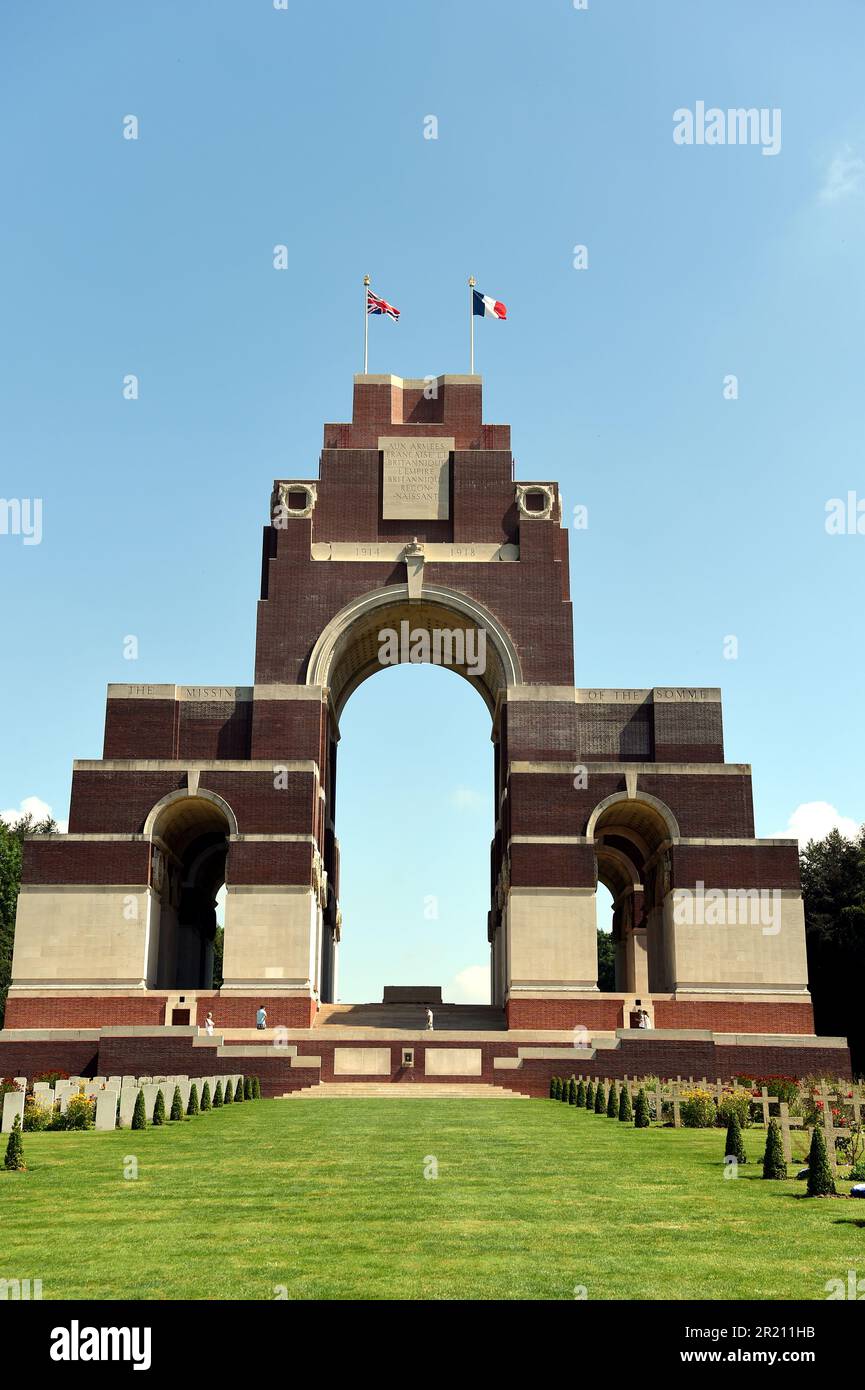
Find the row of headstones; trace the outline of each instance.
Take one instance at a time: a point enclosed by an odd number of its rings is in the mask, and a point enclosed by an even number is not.
[[[66,1112],[70,1099],[81,1094],[96,1102],[95,1125],[96,1130],[113,1130],[119,1121],[121,1127],[129,1127],[139,1091],[144,1091],[146,1112],[151,1117],[158,1093],[161,1089],[167,1108],[171,1105],[175,1087],[179,1087],[184,1114],[188,1104],[191,1088],[194,1083],[200,1098],[205,1082],[209,1083],[212,1095],[218,1082],[231,1082],[233,1092],[244,1079],[241,1073],[192,1078],[182,1075],[155,1077],[116,1076],[58,1080],[54,1086],[46,1082],[34,1082],[31,1094],[38,1105],[50,1109],[58,1104],[62,1114]],[[14,1077],[20,1089],[8,1093],[3,1097],[2,1132],[11,1132],[16,1117],[23,1123],[27,1086],[26,1077]]]
[[[662,1116],[664,1103],[672,1106],[672,1127],[681,1127],[681,1105],[683,1094],[696,1088],[707,1090],[718,1105],[724,1096],[732,1094],[734,1088],[719,1078],[712,1084],[704,1077],[696,1081],[693,1077],[683,1080],[680,1075],[675,1081],[656,1082],[651,1091],[655,1101],[657,1118]],[[776,1118],[780,1128],[785,1162],[792,1163],[792,1130],[805,1126],[802,1117],[790,1115],[788,1103],[769,1093],[764,1084],[759,1095],[752,1098],[762,1108],[762,1124],[767,1127],[770,1118]],[[821,1115],[827,1152],[831,1167],[836,1170],[836,1139],[844,1134],[843,1128],[835,1127],[832,1113],[835,1092],[823,1082],[817,1089],[816,1094],[821,1103]],[[834,1090],[843,1092],[845,1104],[852,1109],[854,1123],[860,1123],[865,1102],[865,1088],[839,1079]],[[617,1084],[628,1089],[633,1100],[641,1086],[640,1080],[625,1077]],[[606,1092],[612,1083],[606,1077],[603,1081]],[[580,1074],[575,1080],[597,1080]],[[778,1115],[771,1115],[771,1106],[778,1106]]]

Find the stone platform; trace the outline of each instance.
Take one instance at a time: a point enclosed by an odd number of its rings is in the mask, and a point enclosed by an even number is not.
[[[494,1086],[532,1096],[546,1096],[551,1075],[579,1074],[607,1079],[644,1076],[723,1079],[739,1076],[851,1076],[850,1056],[845,1039],[786,1034],[722,1033],[705,1030],[667,1029],[645,1030],[618,1028],[575,1039],[573,1032],[480,1030],[429,1031],[415,1027],[345,1027],[327,1023],[322,1027],[272,1030],[224,1029],[210,1036],[196,1026],[121,1026],[98,1029],[8,1029],[0,1032],[0,1070],[1,1074],[31,1076],[56,1069],[84,1076],[145,1073],[226,1074],[240,1071],[260,1078],[263,1096],[275,1097],[321,1084],[429,1085]]]

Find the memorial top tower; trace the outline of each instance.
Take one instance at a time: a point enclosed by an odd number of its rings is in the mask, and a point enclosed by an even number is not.
[[[381,605],[412,605],[412,622],[443,621],[442,608],[452,609],[444,625],[469,621],[489,626],[496,668],[477,682],[491,708],[508,683],[534,682],[573,685],[572,612],[569,598],[567,534],[562,528],[558,484],[549,480],[514,484],[509,426],[483,424],[481,377],[446,375],[421,381],[390,376],[356,376],[352,422],[325,425],[319,477],[276,480],[272,497],[270,525],[265,529],[262,588],[257,630],[256,683],[308,682],[322,652],[314,650],[323,629],[346,605],[366,597],[379,627],[385,625]]]

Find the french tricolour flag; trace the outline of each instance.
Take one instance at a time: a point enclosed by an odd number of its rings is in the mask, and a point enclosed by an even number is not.
[[[478,316],[494,317],[503,320],[507,317],[506,306],[492,297],[483,294],[475,289],[473,293],[473,315]]]

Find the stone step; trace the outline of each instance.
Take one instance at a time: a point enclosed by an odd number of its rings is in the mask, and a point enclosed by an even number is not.
[[[426,1027],[426,1008],[419,1004],[368,1004],[323,1004],[316,1016],[313,1025],[314,1029],[336,1027],[423,1031]],[[434,1031],[506,1031],[506,1022],[503,1009],[491,1006],[446,1004],[433,1006]]]
[[[275,1097],[281,1100],[308,1099],[324,1100],[337,1098],[444,1099],[529,1100],[528,1096],[490,1083],[362,1082],[323,1082]]]

